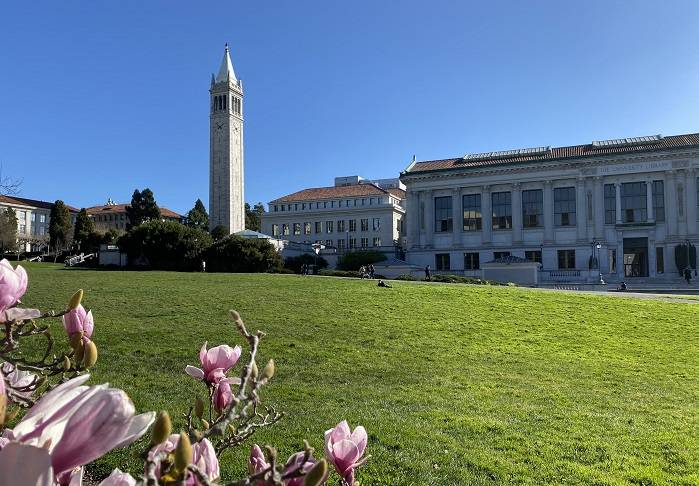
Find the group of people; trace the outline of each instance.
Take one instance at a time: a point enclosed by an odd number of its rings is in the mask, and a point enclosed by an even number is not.
[[[312,275],[313,273],[313,267],[315,266],[308,264],[302,264],[301,269],[301,275]]]
[[[370,279],[374,279],[375,275],[375,269],[373,264],[368,264],[370,265],[362,265],[359,269],[360,278],[362,279],[366,278]]]

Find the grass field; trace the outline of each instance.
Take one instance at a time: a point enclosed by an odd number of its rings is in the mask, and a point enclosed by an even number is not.
[[[256,442],[274,444],[284,457],[298,448],[305,437],[321,452],[323,432],[342,419],[367,427],[371,461],[357,475],[363,485],[560,484],[699,484],[699,305],[496,287],[394,282],[394,289],[382,289],[367,281],[284,275],[256,275],[113,272],[67,270],[48,265],[28,265],[30,285],[25,301],[28,306],[61,309],[75,288],[86,289],[85,306],[93,309],[100,357],[92,383],[107,381],[127,391],[140,411],[168,409],[173,417],[185,412],[199,389],[183,371],[186,364],[198,365],[197,355],[201,342],[243,344],[226,317],[229,307],[239,310],[249,327],[266,331],[260,363],[273,356],[277,364],[277,375],[262,398],[289,413],[281,424],[257,434]],[[103,459],[92,471],[97,478],[117,466],[138,469],[130,452],[117,452]],[[244,472],[248,447],[223,457],[223,477]]]

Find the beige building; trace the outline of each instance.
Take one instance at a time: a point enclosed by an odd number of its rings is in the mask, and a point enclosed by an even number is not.
[[[104,205],[85,208],[88,214],[94,223],[95,229],[100,232],[105,232],[111,230],[115,230],[120,233],[126,232],[129,221],[126,211],[128,204],[117,204],[110,200]],[[179,222],[183,219],[181,215],[164,207],[159,207],[162,221],[174,221]]]
[[[0,211],[4,211],[8,208],[14,209],[18,222],[17,233],[18,247],[20,251],[39,251],[48,245],[50,216],[54,203],[15,196],[0,196]],[[74,224],[78,210],[70,206],[66,205],[71,215],[72,224]]]
[[[394,255],[402,246],[405,190],[398,179],[367,181],[357,176],[335,178],[335,186],[305,189],[282,197],[269,202],[269,211],[262,216],[262,232],[271,236],[294,243],[321,244],[327,249],[336,249],[339,254],[348,250],[371,249]]]

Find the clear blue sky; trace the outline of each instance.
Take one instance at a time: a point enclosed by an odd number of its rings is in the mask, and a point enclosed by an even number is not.
[[[699,1],[443,1],[244,1],[209,2],[140,0],[111,2],[59,1],[4,2],[0,15],[0,158],[5,174],[23,178],[22,196],[51,200],[60,198],[77,207],[101,204],[109,197],[127,202],[134,188],[152,187],[159,204],[184,213],[199,196],[208,205],[208,93],[210,74],[219,67],[225,41],[230,43],[234,67],[245,86],[246,199],[251,203],[268,200],[305,187],[331,185],[333,176],[357,174],[377,178],[397,176],[415,153],[420,161],[469,153],[532,146],[586,143],[592,140],[661,133],[673,134],[699,131]]]

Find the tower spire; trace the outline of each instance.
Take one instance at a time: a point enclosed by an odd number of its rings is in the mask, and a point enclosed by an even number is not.
[[[238,81],[235,75],[230,57],[228,44],[226,42],[224,54],[218,74],[215,80],[217,82],[225,82],[229,80],[233,81],[234,83]]]

